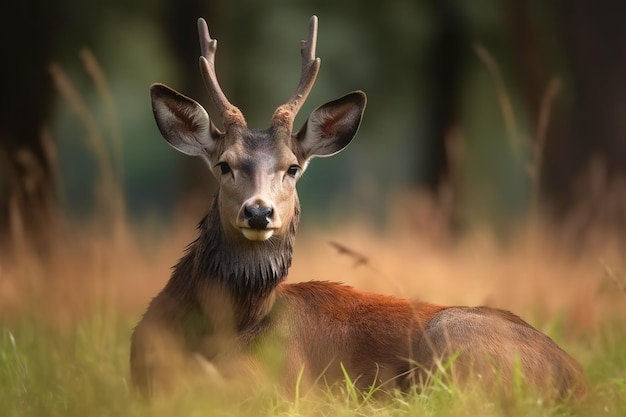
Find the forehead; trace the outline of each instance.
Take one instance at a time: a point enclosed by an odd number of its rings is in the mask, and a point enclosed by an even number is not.
[[[264,165],[291,164],[297,162],[296,156],[291,148],[292,141],[290,137],[278,137],[275,133],[270,130],[250,130],[246,129],[239,132],[234,132],[226,137],[221,157],[237,163],[243,168]]]

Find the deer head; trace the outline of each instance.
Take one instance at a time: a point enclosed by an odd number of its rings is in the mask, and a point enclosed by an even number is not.
[[[211,38],[204,18],[198,20],[201,50],[200,63],[201,73],[210,96],[220,114],[223,130],[218,129],[200,104],[162,84],[151,85],[152,107],[159,130],[168,143],[182,153],[202,157],[219,183],[217,199],[219,214],[225,234],[235,239],[246,239],[250,241],[263,241],[286,234],[299,204],[295,186],[313,156],[330,156],[340,151],[348,145],[358,130],[366,103],[366,95],[360,91],[353,92],[319,107],[312,112],[302,127],[294,133],[293,122],[314,84],[320,65],[320,59],[315,57],[317,30],[317,19],[314,15],[310,21],[309,35],[307,41],[301,41],[302,71],[299,84],[289,100],[277,108],[267,129],[249,129],[240,110],[229,102],[219,85],[215,70],[216,40]]]

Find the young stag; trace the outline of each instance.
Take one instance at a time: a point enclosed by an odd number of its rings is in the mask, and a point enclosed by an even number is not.
[[[174,269],[169,282],[153,301],[132,335],[131,368],[133,384],[148,394],[168,388],[180,371],[195,368],[228,376],[230,358],[244,358],[257,365],[254,354],[264,342],[281,349],[283,359],[279,373],[287,388],[295,386],[297,378],[331,384],[344,378],[344,370],[361,389],[380,384],[406,389],[414,382],[427,382],[433,372],[452,357],[449,375],[459,384],[477,378],[489,386],[510,386],[519,371],[530,385],[561,397],[585,391],[580,366],[550,339],[513,314],[490,308],[447,307],[361,292],[335,282],[284,283],[291,263],[293,244],[300,213],[296,184],[312,157],[333,155],[347,146],[358,131],[367,97],[358,90],[314,109],[300,130],[293,131],[293,121],[310,91],[321,64],[315,56],[317,17],[311,18],[308,39],[301,44],[302,70],[300,82],[291,98],[275,111],[268,130],[249,129],[240,110],[229,102],[218,84],[214,64],[217,41],[211,39],[204,19],[198,21],[201,48],[200,69],[211,98],[219,111],[224,130],[217,129],[199,103],[159,83],[151,87],[152,105],[158,128],[169,144],[185,154],[203,157],[220,184],[211,208],[199,225],[199,234]]]

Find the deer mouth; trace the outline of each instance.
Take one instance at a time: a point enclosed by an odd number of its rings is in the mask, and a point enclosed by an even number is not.
[[[258,228],[241,227],[240,229],[242,233],[248,240],[255,241],[264,241],[270,239],[274,235],[275,229],[271,228],[257,229]]]

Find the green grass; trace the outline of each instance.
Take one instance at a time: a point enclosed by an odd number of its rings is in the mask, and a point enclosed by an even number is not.
[[[437,380],[426,392],[388,393],[383,401],[375,390],[359,393],[351,381],[314,393],[301,393],[300,398],[285,398],[272,386],[249,390],[229,389],[225,387],[214,389],[185,388],[175,395],[148,403],[134,396],[129,388],[128,369],[129,338],[135,318],[124,318],[111,314],[94,314],[73,324],[50,324],[40,318],[24,315],[15,320],[2,321],[0,336],[0,413],[3,417],[50,416],[237,416],[409,416],[626,416],[626,335],[624,323],[608,323],[601,329],[565,346],[579,358],[588,376],[591,388],[589,398],[581,404],[549,404],[521,391],[514,399],[491,398],[475,392],[458,392],[443,379]]]

